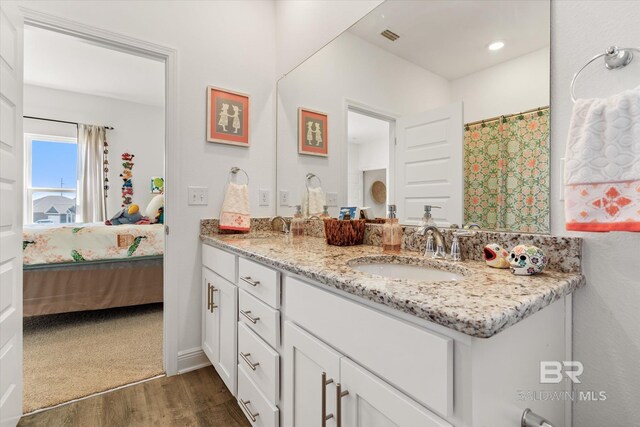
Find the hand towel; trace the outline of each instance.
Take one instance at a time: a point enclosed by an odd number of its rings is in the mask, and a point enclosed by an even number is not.
[[[307,217],[318,216],[323,213],[324,209],[324,205],[326,205],[325,195],[321,187],[315,187],[313,188],[308,188],[306,195],[306,199],[304,204],[306,212],[305,213]]]
[[[245,184],[240,184],[229,182],[226,191],[219,222],[219,229],[223,230],[250,231],[249,196],[248,186]]]
[[[640,231],[640,87],[623,92],[605,99],[578,99],[574,105],[565,157],[565,169],[564,173],[566,230],[579,231]]]

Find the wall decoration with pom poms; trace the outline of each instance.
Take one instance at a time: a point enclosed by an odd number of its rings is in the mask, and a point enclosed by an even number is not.
[[[124,152],[121,157],[123,161],[122,165],[123,167],[123,172],[119,175],[123,179],[122,192],[122,208],[132,204],[133,191],[132,174],[132,169],[134,165],[133,161],[134,155],[129,153]]]
[[[106,139],[106,134],[105,137],[103,152],[103,180],[104,196],[105,200],[108,196],[109,184],[108,174],[109,170],[109,163],[108,158],[109,148],[108,150],[109,145]]]

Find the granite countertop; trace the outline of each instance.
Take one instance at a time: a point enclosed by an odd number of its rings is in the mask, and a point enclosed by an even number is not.
[[[454,262],[424,258],[419,253],[402,250],[398,255],[384,254],[381,247],[365,245],[341,247],[327,245],[323,239],[307,236],[293,243],[281,234],[267,232],[243,235],[200,235],[201,240],[205,243],[246,257],[269,266],[303,276],[326,285],[444,326],[474,337],[488,338],[507,328],[584,285],[586,280],[581,274],[560,272],[549,270],[534,276],[515,276],[507,269],[493,269],[478,261]],[[428,266],[457,273],[464,277],[458,281],[429,282],[384,278],[355,270],[350,266],[367,261],[379,261]]]

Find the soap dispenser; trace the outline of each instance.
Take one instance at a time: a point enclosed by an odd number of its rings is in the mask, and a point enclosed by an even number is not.
[[[383,227],[382,239],[383,241],[383,251],[387,253],[396,253],[400,252],[402,235],[402,229],[396,216],[396,205],[389,205],[388,208],[387,218]]]
[[[431,213],[431,208],[441,208],[438,206],[424,205],[424,213],[418,230],[422,230],[422,234],[424,234],[424,230],[429,226],[438,227],[434,220]],[[427,237],[425,249],[425,256],[430,257],[434,257],[436,250],[436,248],[432,230],[426,230]]]
[[[436,227],[437,226],[432,216],[431,211],[432,208],[440,208],[439,206],[425,205],[424,206],[424,213],[420,225],[421,227],[432,226]]]
[[[302,213],[302,209],[301,205],[296,205],[296,212],[293,216],[291,223],[291,234],[293,238],[295,238],[304,236],[304,217]]]

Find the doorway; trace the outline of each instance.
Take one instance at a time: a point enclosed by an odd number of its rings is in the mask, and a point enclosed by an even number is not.
[[[347,110],[347,140],[348,144],[347,191],[348,206],[368,207],[373,218],[384,218],[386,214],[386,205],[390,203],[393,171],[395,119],[391,118],[361,107],[349,106]]]
[[[164,218],[164,197],[166,130],[166,59],[153,57],[98,41],[35,25],[26,25],[24,31],[24,195],[23,260],[24,413],[29,413],[161,375],[166,369],[163,323],[166,323],[164,282],[166,249]]]

